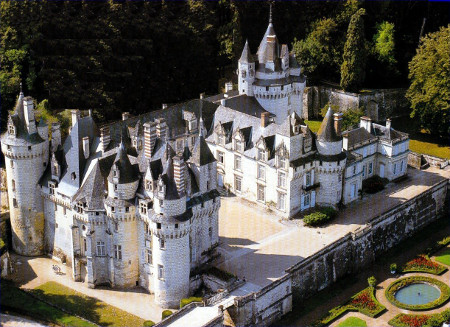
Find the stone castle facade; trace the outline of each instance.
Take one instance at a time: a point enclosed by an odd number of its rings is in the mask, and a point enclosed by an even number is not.
[[[72,110],[72,127],[63,143],[59,124],[48,125],[42,120],[36,122],[32,98],[20,94],[14,112],[8,119],[8,130],[2,135],[1,144],[5,159],[14,251],[20,254],[31,256],[49,253],[71,264],[74,279],[87,282],[91,287],[104,284],[120,287],[140,286],[155,294],[155,301],[163,307],[178,307],[179,300],[189,295],[191,275],[214,257],[214,249],[218,244],[218,213],[220,206],[219,189],[226,188],[237,195],[271,209],[281,216],[291,217],[302,211],[320,205],[333,207],[356,200],[363,180],[376,174],[391,180],[406,174],[408,136],[391,128],[389,120],[384,127],[363,116],[359,128],[341,132],[341,114],[327,113],[317,135],[310,130],[303,119],[302,101],[306,80],[294,55],[290,54],[286,45],[279,45],[271,20],[255,57],[246,42],[238,66],[238,91],[227,89],[224,94],[193,100],[134,117],[124,112],[123,120],[98,128],[90,114],[82,117],[78,110]]]

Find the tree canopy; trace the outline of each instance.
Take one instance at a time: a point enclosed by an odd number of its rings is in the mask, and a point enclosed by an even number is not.
[[[409,64],[409,76],[411,83],[406,95],[411,103],[412,110],[411,117],[417,119],[421,126],[432,134],[442,137],[448,137],[450,134],[450,121],[449,117],[450,101],[450,24],[446,27],[442,27],[439,31],[429,34],[422,39],[416,54]]]
[[[362,7],[353,15],[348,26],[347,37],[344,47],[343,58],[343,62],[341,66],[341,80],[340,85],[344,90],[356,92],[360,89],[364,82],[366,71],[365,73],[367,54],[366,43],[364,29],[364,23],[363,16],[367,13]]]

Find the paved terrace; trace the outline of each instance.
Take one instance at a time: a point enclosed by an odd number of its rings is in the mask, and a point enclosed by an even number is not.
[[[255,204],[246,201],[237,197],[222,198],[222,204],[219,217],[219,234],[221,243],[218,249],[222,256],[219,260],[217,266],[261,287],[266,286],[283,275],[285,269],[301,261],[350,232],[354,231],[365,224],[373,218],[418,195],[442,180],[450,178],[450,168],[442,170],[433,168],[421,171],[412,168],[408,168],[408,179],[401,182],[388,184],[385,190],[376,194],[366,196],[361,200],[357,200],[342,210],[332,224],[322,228],[312,228],[304,227],[301,220],[282,221],[271,213]]]

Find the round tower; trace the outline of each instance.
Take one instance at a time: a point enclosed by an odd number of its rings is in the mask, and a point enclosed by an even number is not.
[[[110,269],[112,277],[111,279],[113,286],[126,287],[135,286],[139,279],[139,265],[137,233],[136,208],[134,204],[134,200],[139,183],[138,165],[132,165],[122,142],[117,154],[108,177],[108,196],[105,201],[105,207],[107,214],[110,219],[111,233],[111,241],[110,248],[112,252],[112,260]]]
[[[15,112],[8,117],[7,132],[2,135],[1,146],[5,159],[12,234],[12,244],[14,251],[22,255],[32,256],[44,254],[44,219],[42,198],[38,182],[45,170],[48,163],[49,150],[48,131],[42,126],[37,128],[34,116],[33,98],[24,96],[21,92],[16,105]]]
[[[255,78],[255,62],[252,56],[248,45],[248,41],[246,41],[242,54],[238,62],[238,82],[239,94],[245,94],[249,96],[253,96],[253,85]]]
[[[318,191],[316,200],[319,205],[326,205],[335,206],[341,201],[343,185],[343,174],[346,162],[346,154],[343,150],[342,145],[343,142],[340,133],[340,128],[334,121],[332,109],[329,108],[317,134],[316,145],[318,153],[316,161],[317,178],[320,185]]]

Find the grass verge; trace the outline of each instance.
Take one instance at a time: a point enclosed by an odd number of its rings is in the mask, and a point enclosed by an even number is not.
[[[13,283],[5,280],[2,280],[0,284],[1,291],[2,311],[8,311],[6,312],[21,314],[38,320],[47,322],[62,326],[95,326],[95,325],[77,317],[69,314],[35,298],[13,285]]]
[[[349,317],[339,324],[338,327],[366,327],[367,325],[365,321],[359,318],[355,317]]]
[[[450,266],[450,248],[447,248],[440,254],[435,257],[435,260],[443,264]]]
[[[126,312],[118,308],[105,303],[95,298],[87,296],[55,282],[48,282],[30,291],[37,297],[47,302],[51,303],[88,320],[102,326],[142,326],[145,320]]]

